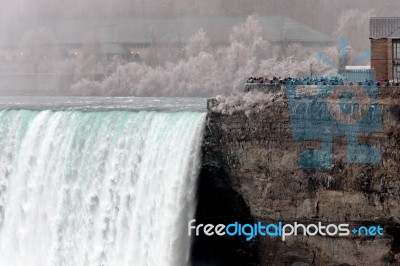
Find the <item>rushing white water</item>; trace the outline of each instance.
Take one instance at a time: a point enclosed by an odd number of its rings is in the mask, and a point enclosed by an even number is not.
[[[199,168],[201,141],[205,114],[197,112],[182,112],[170,113],[115,111],[99,112],[6,110],[0,113],[0,265],[11,266],[16,265],[31,266],[63,265],[84,266],[89,265],[172,266],[187,265],[191,241],[187,233],[187,223],[194,216],[196,180]]]

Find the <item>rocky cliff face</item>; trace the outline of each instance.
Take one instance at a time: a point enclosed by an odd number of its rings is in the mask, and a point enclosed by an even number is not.
[[[319,147],[320,141],[293,141],[287,97],[275,100],[257,112],[237,111],[226,114],[209,110],[204,143],[202,174],[200,178],[200,207],[209,190],[230,192],[220,194],[226,204],[228,195],[234,195],[230,208],[222,207],[225,211],[224,215],[235,217],[236,213],[245,220],[268,222],[289,222],[314,223],[319,221],[327,223],[348,223],[352,226],[378,224],[386,228],[384,237],[305,237],[301,236],[288,238],[284,243],[280,238],[261,237],[251,243],[239,242],[237,248],[253,257],[249,265],[399,265],[400,254],[400,101],[400,95],[392,91],[380,91],[380,103],[383,127],[381,133],[370,133],[361,135],[358,140],[361,143],[369,143],[378,147],[383,155],[380,164],[349,164],[346,159],[346,138],[338,136],[333,139],[333,169],[301,169],[298,164],[298,155],[306,149]],[[210,215],[203,211],[199,219],[211,219],[218,216],[217,212]],[[211,206],[220,204],[216,196]],[[238,203],[237,208],[232,203]]]

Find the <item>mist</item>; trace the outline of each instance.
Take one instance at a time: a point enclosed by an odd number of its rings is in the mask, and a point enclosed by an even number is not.
[[[269,0],[241,1],[237,0],[189,1],[177,0],[108,0],[100,4],[95,0],[71,1],[27,0],[13,1],[7,0],[0,2],[0,95],[86,95],[109,96],[186,96],[209,97],[219,94],[229,95],[240,93],[248,76],[265,76],[298,77],[310,75],[310,67],[318,75],[337,71],[338,66],[324,65],[317,60],[316,54],[322,52],[333,62],[338,63],[338,39],[347,39],[349,46],[349,64],[355,61],[358,56],[369,49],[369,17],[374,16],[396,16],[395,12],[400,6],[400,2],[393,0],[378,1],[366,0],[345,1],[311,0]],[[313,41],[313,36],[304,35],[304,39],[278,40],[271,37],[273,32],[283,32],[286,26],[294,23],[300,28],[326,39]],[[278,17],[290,22],[280,25],[268,22]],[[368,59],[361,64],[369,65]]]

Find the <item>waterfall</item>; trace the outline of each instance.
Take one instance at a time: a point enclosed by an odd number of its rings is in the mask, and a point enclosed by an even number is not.
[[[196,181],[200,164],[200,152],[205,114],[200,112],[148,112],[112,111],[94,112],[60,111],[3,110],[0,114],[0,265],[43,266],[63,265],[84,266],[88,265],[173,266],[189,264],[190,240],[187,231],[188,221],[194,217]]]

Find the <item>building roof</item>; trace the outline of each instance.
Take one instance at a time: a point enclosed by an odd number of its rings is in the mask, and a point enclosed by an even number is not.
[[[388,38],[395,39],[400,39],[400,27],[396,30],[390,35],[389,36]]]
[[[388,38],[392,39],[396,38],[400,38],[400,17],[374,17],[370,18],[370,38],[373,39],[377,39]]]
[[[212,43],[229,43],[229,35],[233,26],[246,21],[246,17],[220,17],[216,18],[187,18],[165,19],[135,19],[101,20],[96,21],[90,20],[39,21],[16,21],[0,23],[0,46],[18,46],[22,39],[25,33],[32,29],[39,28],[46,28],[52,33],[55,44],[80,44],[84,42],[88,35],[95,35],[98,42],[107,43],[148,44],[152,41],[174,43],[183,42],[196,33],[202,28],[208,35]],[[281,16],[266,16],[258,18],[264,29],[264,39],[274,42],[285,41],[311,43],[329,43],[334,42],[330,37],[299,22],[290,18]]]
[[[371,68],[371,66],[345,66],[345,70],[348,71],[355,71],[366,70],[370,70]]]

